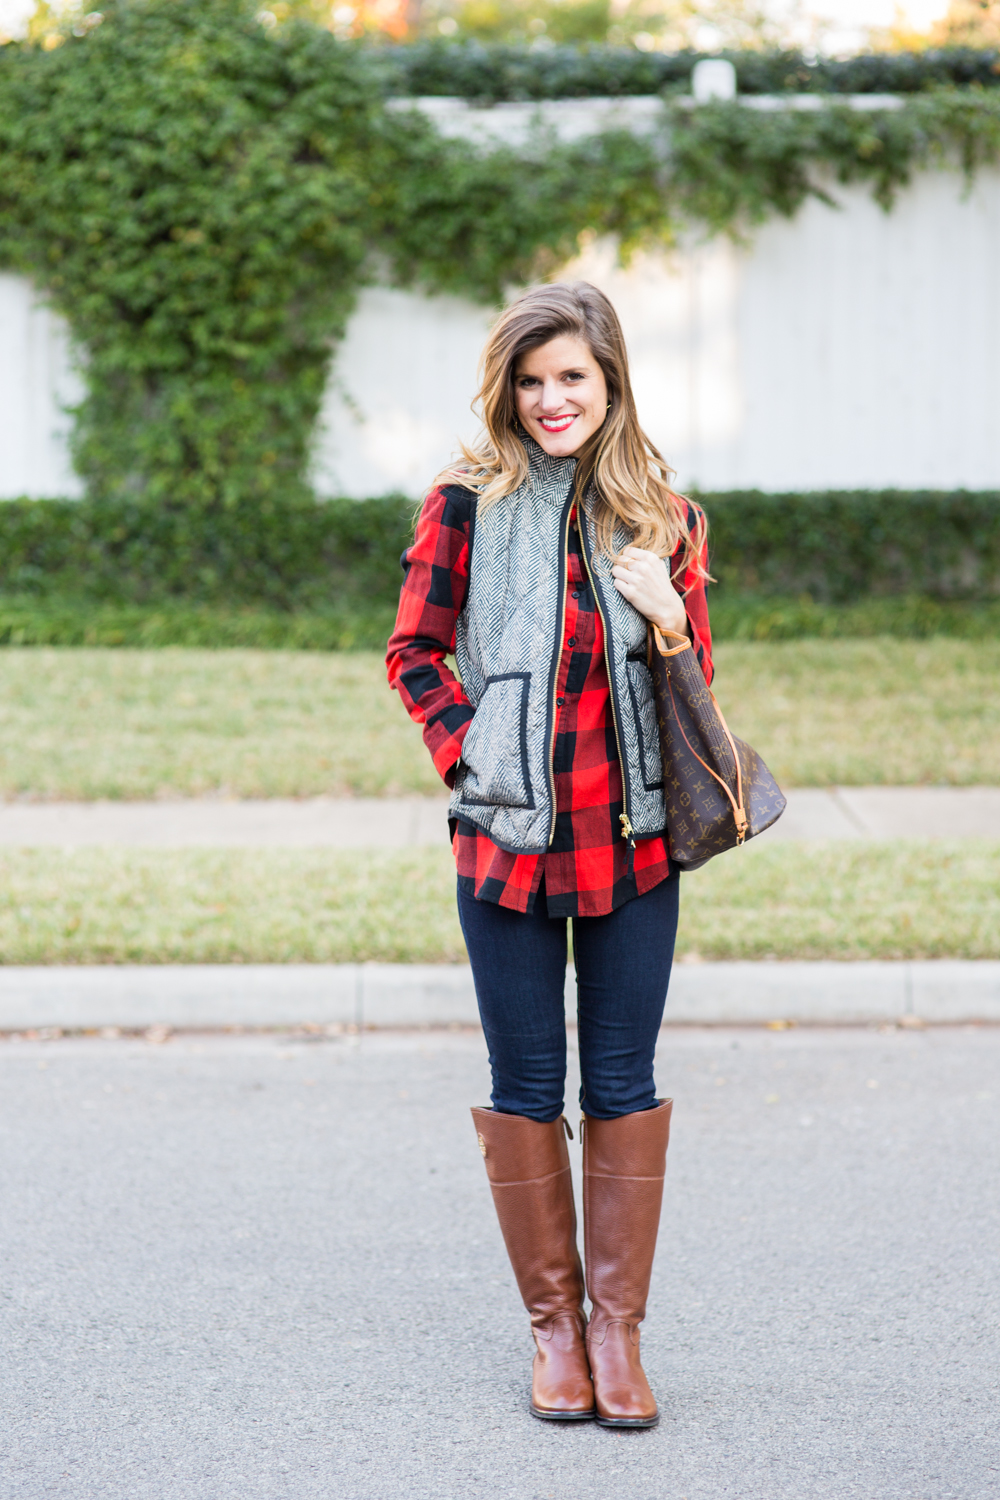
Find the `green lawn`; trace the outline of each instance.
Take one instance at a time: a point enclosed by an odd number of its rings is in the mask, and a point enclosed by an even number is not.
[[[388,795],[443,790],[416,729],[387,685],[381,658],[374,653],[287,652],[262,650],[13,648],[0,652],[0,794],[54,798],[140,798],[217,792],[253,797],[329,794]]]
[[[883,639],[724,644],[718,648],[715,691],[733,730],[758,748],[783,786],[944,783],[993,785],[1000,781],[1000,640],[973,642],[939,638],[921,642]]]
[[[313,962],[463,962],[464,948],[455,912],[453,863],[448,849],[385,853],[309,851],[159,851],[127,849],[5,851],[0,857],[0,963]],[[677,955],[710,959],[1000,958],[1000,843],[974,842],[949,844],[753,844],[720,857],[704,870],[682,878],[682,912]]]
[[[414,963],[464,960],[465,951],[454,910],[454,864],[448,849],[389,853],[294,850],[208,851],[94,848],[69,851],[43,849],[0,851],[0,963],[172,963],[397,961]]]
[[[707,959],[863,959],[1000,958],[1000,844],[984,840],[955,842],[832,843],[753,843],[719,857],[701,870],[682,878],[682,910],[677,955],[697,954]]]
[[[155,650],[24,647],[0,650],[0,796],[137,798],[222,792],[242,796],[434,793],[444,790],[398,698],[387,688],[380,654],[167,648]],[[784,785],[946,782],[968,784],[1000,782],[1000,642],[936,639],[920,642],[883,638],[870,640],[728,643],[718,647],[716,692],[733,728],[757,746]]]

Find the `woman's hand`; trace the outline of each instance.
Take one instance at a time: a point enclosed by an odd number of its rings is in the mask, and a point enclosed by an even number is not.
[[[662,558],[650,551],[633,546],[625,548],[615,561],[612,568],[616,588],[635,609],[660,629],[688,635],[688,624],[684,603],[671,582],[668,566]]]

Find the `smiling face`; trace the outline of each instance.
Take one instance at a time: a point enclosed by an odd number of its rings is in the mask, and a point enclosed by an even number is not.
[[[576,337],[562,335],[520,356],[515,367],[514,386],[517,413],[523,427],[550,456],[567,457],[576,454],[605,420],[608,406],[608,389],[603,371],[585,343]]]

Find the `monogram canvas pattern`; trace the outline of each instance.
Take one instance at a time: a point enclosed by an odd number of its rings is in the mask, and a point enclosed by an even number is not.
[[[725,781],[735,799],[737,795],[737,769],[732,746],[739,758],[743,803],[748,823],[745,838],[751,838],[772,825],[782,813],[787,802],[762,759],[748,744],[734,736],[731,747],[718,707],[689,648],[667,657],[652,641],[651,672],[663,758],[669,857],[684,869],[695,870],[740,841],[732,803],[706,765]]]

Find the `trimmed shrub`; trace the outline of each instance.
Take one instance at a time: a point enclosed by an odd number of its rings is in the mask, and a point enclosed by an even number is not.
[[[863,597],[853,604],[822,604],[807,596],[753,595],[714,590],[710,594],[710,615],[714,640],[777,641],[811,638],[867,638],[885,636],[909,639],[924,639],[937,636],[974,640],[996,640],[1000,633],[1000,602],[946,601],[919,595]]]
[[[808,594],[818,601],[844,604],[866,596],[919,594],[938,599],[983,599],[1000,594],[1000,492],[886,490],[769,494],[756,491],[707,494],[700,497],[710,520],[711,570],[726,590],[773,594]]]
[[[393,600],[342,599],[339,605],[289,611],[261,606],[198,605],[176,600],[147,605],[111,604],[69,596],[56,596],[39,599],[0,597],[0,646],[27,646],[153,648],[173,646],[196,648],[239,648],[329,651],[334,650],[384,650],[396,614]]]
[[[212,513],[120,501],[21,500],[0,505],[0,643],[313,645],[319,648],[380,645],[386,639],[401,579],[399,558],[412,533],[414,502],[400,494],[365,500],[247,502]],[[763,639],[832,634],[987,635],[1000,626],[1000,492],[860,492],[804,494],[725,493],[700,495],[710,521],[713,618],[721,636]]]
[[[524,45],[428,41],[379,49],[376,55],[385,69],[385,86],[390,93],[405,96],[456,96],[488,102],[687,92],[693,65],[709,55],[689,50],[669,54],[612,46],[552,46],[539,51]],[[739,92],[750,94],[793,92],[842,93],[916,93],[936,85],[978,85],[985,88],[1000,86],[1000,51],[950,47],[913,53],[876,53],[842,59],[824,58],[807,62],[800,52],[731,51],[723,53],[736,67]]]
[[[55,595],[119,604],[157,604],[174,598],[205,603],[266,603],[279,608],[307,605],[322,607],[340,595],[389,598],[399,589],[399,555],[411,532],[414,503],[397,494],[366,501],[252,500],[211,511],[124,500],[21,500],[0,504],[0,590],[11,595],[44,597]]]

